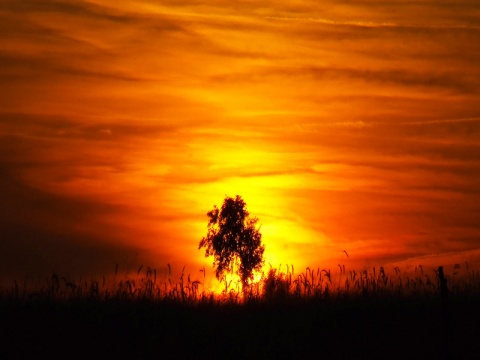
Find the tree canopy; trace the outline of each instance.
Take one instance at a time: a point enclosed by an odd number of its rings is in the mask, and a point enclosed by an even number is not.
[[[214,267],[216,267],[216,276],[219,280],[223,279],[225,273],[233,272],[235,266],[242,283],[242,288],[245,289],[249,282],[253,277],[254,271],[260,270],[264,262],[263,255],[265,247],[261,242],[261,234],[256,226],[258,220],[256,217],[250,218],[247,210],[245,201],[238,194],[235,198],[229,197],[225,197],[221,210],[215,205],[213,209],[207,213],[209,219],[207,236],[203,237],[199,244],[199,249],[206,248],[205,257],[214,256]]]

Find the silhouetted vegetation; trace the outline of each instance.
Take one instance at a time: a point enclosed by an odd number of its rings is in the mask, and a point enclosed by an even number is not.
[[[249,213],[246,208],[246,202],[238,195],[234,198],[226,197],[220,210],[214,205],[214,209],[207,213],[209,219],[207,236],[202,239],[199,244],[199,249],[206,247],[205,256],[213,256],[217,279],[223,279],[224,273],[230,273],[235,269],[240,277],[242,285],[242,289],[246,291],[249,281],[253,279],[253,272],[262,269],[264,248],[261,242],[261,235],[258,229],[256,228],[257,218],[249,218]]]
[[[478,358],[480,351],[478,340],[480,313],[480,273],[469,269],[464,276],[445,275],[448,297],[441,296],[439,273],[423,273],[423,268],[412,275],[403,274],[397,267],[390,275],[382,268],[348,272],[343,269],[334,275],[329,269],[310,269],[297,273],[291,266],[282,271],[273,268],[245,294],[229,287],[219,295],[203,290],[203,279],[193,280],[183,273],[173,282],[169,271],[158,277],[156,269],[141,267],[136,276],[119,278],[118,274],[111,279],[73,281],[54,274],[36,287],[15,284],[2,290],[0,298],[1,339],[0,358],[42,357],[57,358],[138,358],[142,357],[165,358],[206,357],[212,358],[239,357],[296,358],[304,356],[319,358],[365,358],[372,359],[395,358]],[[449,322],[444,321],[444,300],[448,301]]]

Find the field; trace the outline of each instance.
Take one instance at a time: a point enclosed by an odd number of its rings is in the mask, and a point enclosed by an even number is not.
[[[306,357],[324,359],[443,359],[480,359],[480,273],[468,268],[468,264],[457,264],[454,269],[445,269],[445,278],[437,272],[428,273],[420,267],[410,276],[395,268],[390,274],[380,268],[358,271],[347,271],[342,267],[335,277],[326,269],[309,269],[296,274],[291,267],[282,272],[273,269],[257,284],[251,287],[244,295],[232,289],[216,295],[203,292],[201,282],[182,275],[179,279],[159,279],[156,269],[140,268],[136,277],[95,281],[73,281],[54,274],[34,289],[15,284],[2,290],[0,299],[1,337],[0,358],[80,358],[84,359],[127,358],[297,358]]]

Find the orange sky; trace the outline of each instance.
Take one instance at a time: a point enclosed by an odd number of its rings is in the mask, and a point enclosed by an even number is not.
[[[275,266],[287,263],[301,267],[336,266],[347,250],[353,266],[480,248],[480,6],[478,1],[358,2],[320,1],[167,1],[143,0],[114,2],[105,0],[83,1],[0,0],[0,271],[4,278],[56,272],[73,276],[106,274],[119,262],[121,270],[146,264],[163,269],[167,263],[195,274],[205,265],[212,274],[211,263],[196,247],[206,232],[206,212],[229,196],[242,195],[251,214],[260,218],[266,261]]]

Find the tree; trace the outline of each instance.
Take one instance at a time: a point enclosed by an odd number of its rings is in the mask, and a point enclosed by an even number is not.
[[[215,204],[214,209],[206,213],[209,219],[207,236],[202,238],[199,244],[199,249],[206,247],[205,256],[214,256],[214,267],[216,267],[216,276],[219,280],[223,279],[225,273],[233,272],[234,266],[241,280],[243,292],[247,288],[249,280],[253,279],[253,272],[261,269],[264,261],[263,259],[264,247],[261,242],[261,235],[259,231],[256,227],[258,220],[256,217],[250,218],[244,200],[238,195],[234,198],[226,197],[220,210]]]

